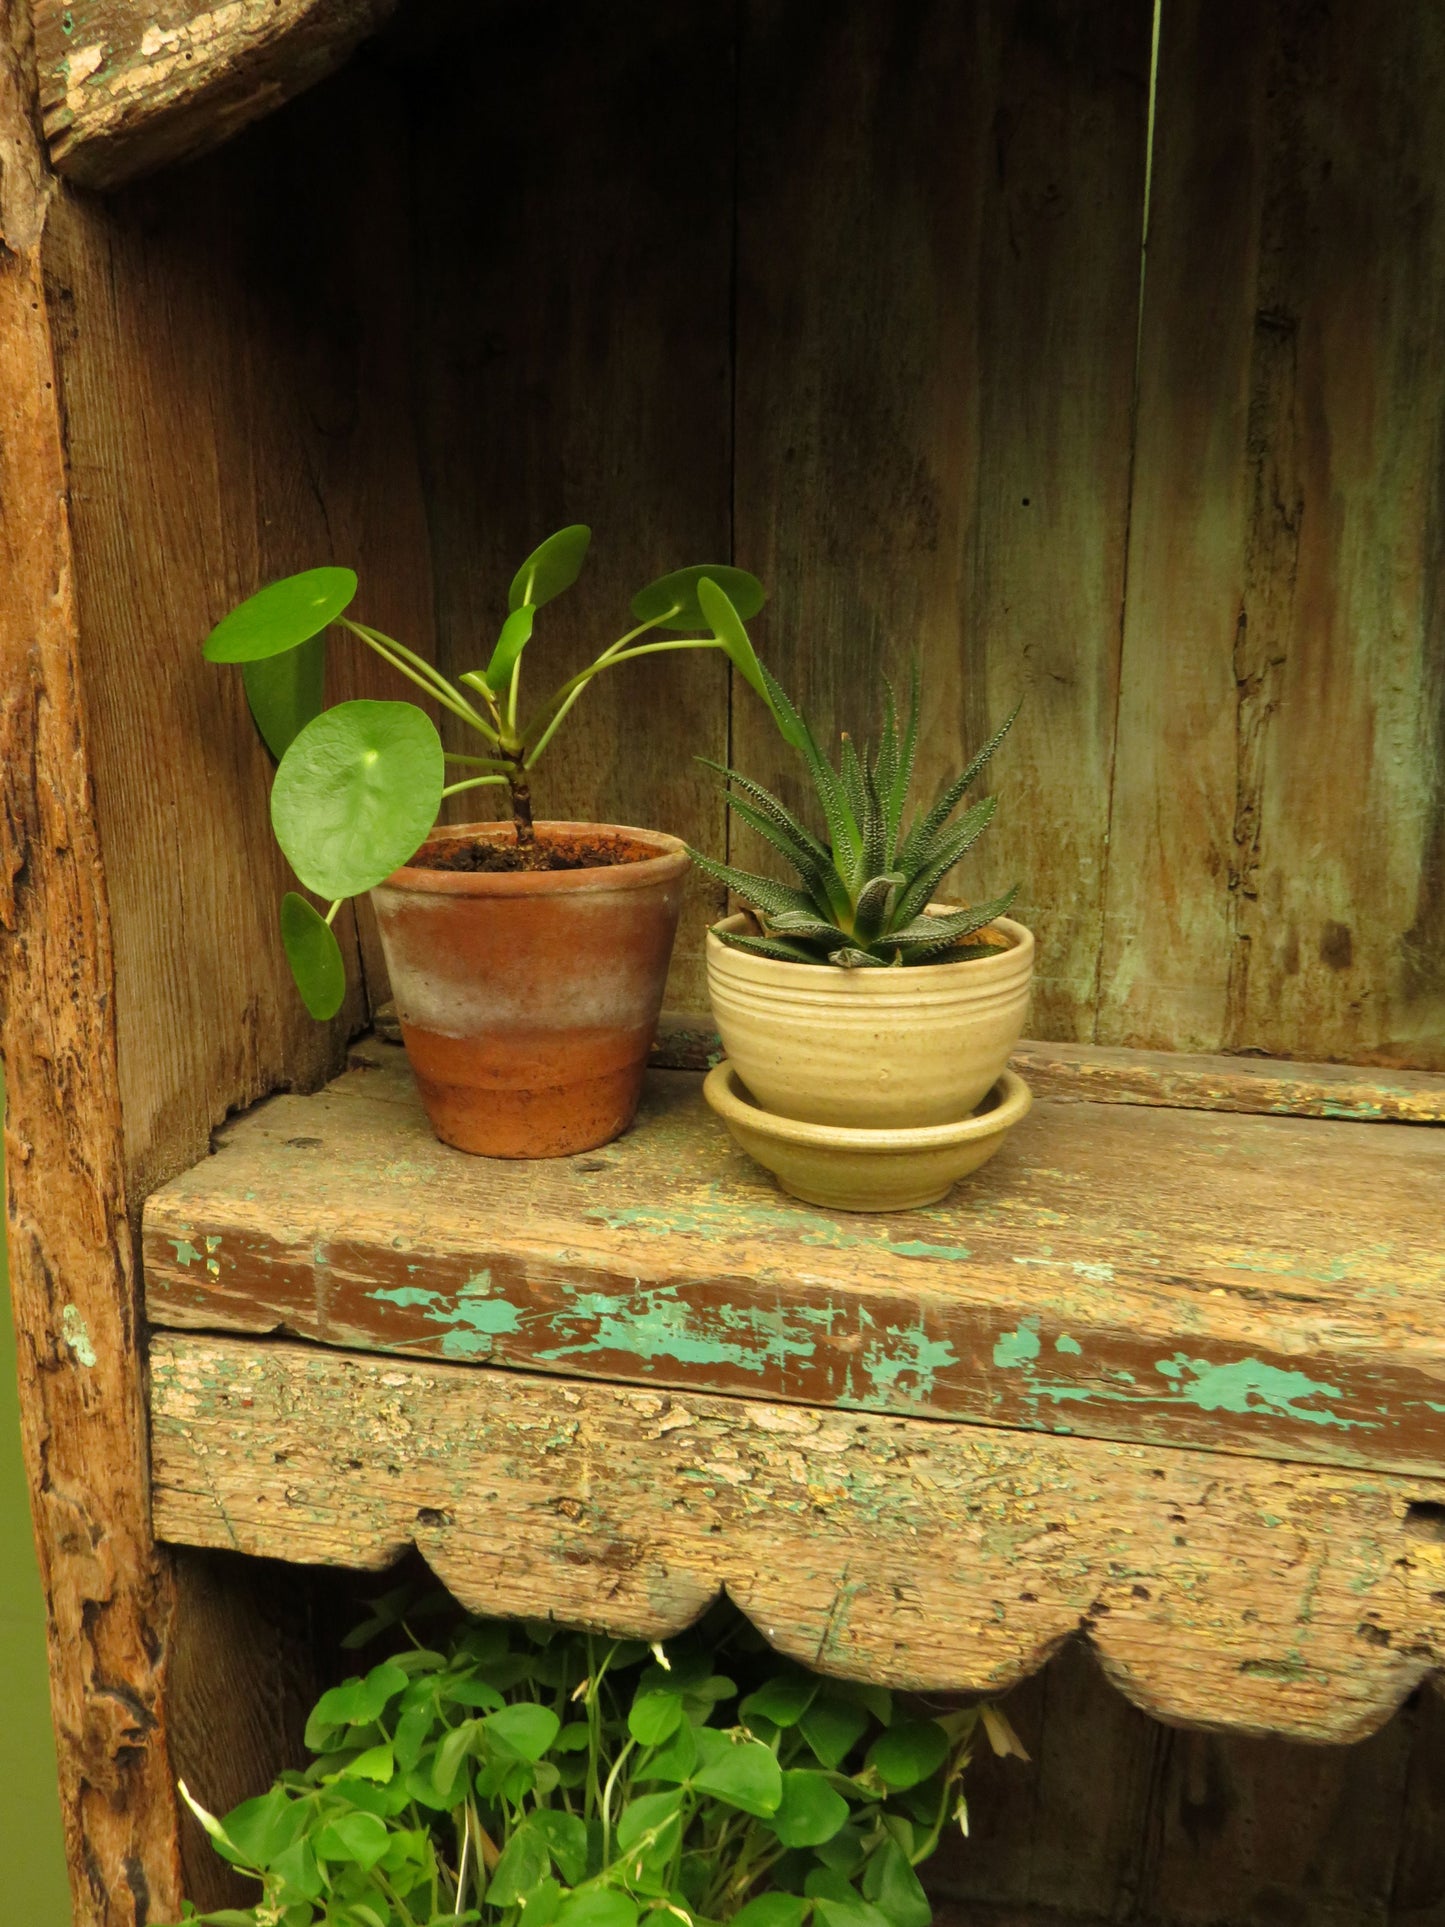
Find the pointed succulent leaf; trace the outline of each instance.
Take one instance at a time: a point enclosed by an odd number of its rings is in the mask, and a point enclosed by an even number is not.
[[[734,932],[715,931],[721,941],[730,946],[777,960],[814,965],[822,961],[820,956],[798,943]]]
[[[271,816],[277,839],[301,882],[327,901],[358,895],[375,886],[413,855],[436,820],[445,777],[441,739],[430,719],[414,704],[399,702],[352,701],[326,710],[303,729],[282,758],[272,787]]]
[[[844,968],[860,968],[887,967],[896,962],[895,958],[876,955],[855,946],[844,946],[829,952],[828,963]]]
[[[243,682],[252,717],[272,756],[279,761],[300,730],[322,711],[324,699],[325,637],[320,633],[294,649],[278,655],[248,661],[242,664]]]
[[[970,907],[942,916],[919,916],[908,924],[889,933],[887,942],[896,947],[912,960],[947,947],[963,937],[971,935],[1007,912],[1017,894],[1017,885],[1002,896],[984,905]]]
[[[759,662],[739,612],[723,589],[707,575],[702,575],[696,583],[694,596],[705,622],[732,664],[755,691],[767,702],[768,693]],[[678,625],[668,621],[664,626],[673,627]]]
[[[529,603],[536,610],[569,588],[578,578],[590,544],[590,529],[584,525],[569,525],[550,536],[535,549],[518,570],[510,586],[508,608],[513,614]]]
[[[482,679],[494,695],[500,694],[510,681],[515,665],[532,634],[537,605],[525,602],[512,610],[504,623]]]
[[[851,916],[851,897],[828,856],[816,862],[807,852],[785,842],[781,831],[776,829],[743,799],[730,794],[724,799],[734,814],[771,844],[797,872],[804,890],[821,915],[837,918]]]
[[[859,893],[853,919],[854,934],[863,942],[870,944],[886,932],[891,921],[898,890],[907,880],[900,872],[886,872],[870,879]]]
[[[767,932],[792,939],[836,944],[840,936],[845,935],[832,920],[799,911],[785,911],[767,915]]]
[[[860,772],[864,792],[863,847],[862,853],[863,877],[868,878],[878,875],[891,867],[892,853],[888,846],[884,813],[873,770],[866,758],[860,761]]]
[[[891,683],[884,679],[885,698],[884,715],[878,749],[872,763],[871,774],[880,799],[886,799],[891,793],[895,779],[900,752],[896,700]]]
[[[741,624],[759,613],[767,600],[763,585],[747,571],[726,565],[695,565],[667,574],[636,594],[630,606],[635,619],[678,632],[694,631],[710,622],[699,593],[700,584],[707,579],[726,599]],[[765,695],[752,676],[743,671],[750,683]]]
[[[346,987],[344,961],[332,927],[303,896],[288,891],[281,902],[280,919],[283,944],[296,985],[311,1017],[326,1021],[335,1015],[344,1001]]]
[[[274,582],[242,602],[215,626],[201,648],[206,659],[213,662],[247,662],[268,658],[293,649],[317,635],[344,611],[356,595],[357,575],[350,568],[320,567]]]
[[[833,856],[841,875],[843,867],[854,862],[861,844],[861,836],[856,818],[849,809],[841,781],[822,754],[809,724],[793,705],[765,664],[759,664],[771,706],[785,740],[803,757],[824,813]]]
[[[923,865],[910,879],[896,906],[896,921],[904,924],[923,912],[944,875],[957,864],[990,823],[997,807],[997,797],[988,796],[975,805],[954,825],[941,831]]]
[[[840,774],[845,796],[854,819],[860,829],[860,842],[866,841],[867,800],[864,786],[863,769],[851,736],[845,731],[842,736],[842,749],[840,761]]]
[[[818,840],[780,800],[762,785],[738,771],[700,755],[696,760],[723,776],[731,786],[743,793],[756,809],[776,824],[794,841],[819,861],[827,861],[829,854]]]
[[[1001,727],[971,761],[960,777],[947,787],[929,811],[915,822],[898,853],[899,866],[910,870],[917,865],[921,852],[926,852],[932,841],[1004,739],[1018,714],[1021,704],[1016,704]]]
[[[695,864],[707,874],[724,883],[739,896],[769,917],[791,913],[812,916],[817,915],[810,899],[805,894],[768,878],[717,862],[698,851],[690,849],[689,853]]]

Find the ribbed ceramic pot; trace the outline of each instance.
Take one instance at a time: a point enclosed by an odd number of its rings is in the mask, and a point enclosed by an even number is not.
[[[955,1122],[971,1114],[996,1082],[1023,1030],[1031,983],[1035,941],[1027,927],[1004,917],[992,926],[1010,939],[1010,948],[973,960],[886,969],[846,969],[774,960],[724,944],[715,932],[747,928],[746,917],[727,918],[707,935],[707,971],[711,1005],[726,1055],[759,1105],[781,1117],[859,1129],[911,1128]]]
[[[535,836],[543,844],[576,836],[611,845],[634,859],[590,868],[528,872],[463,871],[430,867],[425,859],[445,847],[475,841],[511,842],[513,831],[505,824],[456,826],[435,831],[416,858],[371,892],[403,1037],[429,1119],[438,1137],[468,1152],[507,1158],[556,1157],[592,1148],[617,1136],[633,1119],[661,1003],[690,858],[678,838],[612,824],[538,823]]]

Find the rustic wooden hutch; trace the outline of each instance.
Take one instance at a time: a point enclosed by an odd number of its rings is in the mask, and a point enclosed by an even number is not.
[[[1445,1922],[1445,1711],[1423,1687],[1445,1656],[1445,16],[1428,4],[1141,0],[216,0],[0,0],[0,971],[13,1285],[76,1922],[144,1927],[224,1890],[172,1795],[177,1773],[222,1807],[291,1758],[344,1569],[384,1567],[414,1547],[469,1606],[667,1633],[724,1587],[779,1646],[837,1670],[961,1690],[1001,1689],[1061,1655],[1016,1701],[1037,1765],[983,1784],[974,1848],[942,1876],[978,1920]],[[352,931],[358,990],[330,1030],[310,1025],[284,978],[262,750],[235,678],[203,666],[197,643],[229,603],[275,575],[332,558],[359,568],[368,617],[456,670],[476,658],[511,567],[546,530],[580,516],[597,528],[592,607],[683,561],[736,557],[772,587],[759,646],[824,721],[864,724],[875,670],[922,653],[932,771],[1024,694],[980,889],[1020,876],[1043,959],[1025,1070],[1040,1102],[1016,1144],[944,1209],[857,1221],[788,1206],[699,1109],[700,933],[716,902],[695,887],[644,1119],[604,1153],[532,1168],[472,1162],[429,1139],[396,1049],[368,1027],[387,990],[370,931]],[[546,810],[658,824],[721,851],[727,830],[701,751],[789,781],[761,713],[709,657],[597,690],[553,767]]]

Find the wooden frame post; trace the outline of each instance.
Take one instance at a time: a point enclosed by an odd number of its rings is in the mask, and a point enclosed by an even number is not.
[[[133,1253],[123,1171],[108,902],[95,827],[80,684],[64,452],[39,248],[51,189],[33,121],[28,18],[16,0],[0,0],[0,585],[0,1042],[8,1087],[7,1156],[11,1280],[22,1390],[22,1432],[45,1595],[63,1820],[77,1927],[141,1927],[179,1914],[180,1878],[175,1805],[161,1700],[174,1606],[172,1580],[150,1537],[145,1418]]]

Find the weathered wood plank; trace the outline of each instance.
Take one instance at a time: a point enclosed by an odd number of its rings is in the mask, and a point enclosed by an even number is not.
[[[928,692],[920,782],[951,775],[1022,695],[1025,710],[990,779],[1002,798],[999,820],[960,873],[972,895],[1023,883],[1017,915],[1043,929],[1033,1023],[1048,1036],[1092,1036],[1122,601],[1151,25],[1146,4],[1098,8],[1083,0],[882,6],[858,0],[823,8],[750,0],[741,45],[736,497],[738,553],[770,581],[775,603],[758,632],[760,650],[825,729],[873,727],[880,668],[902,678],[917,651]],[[734,700],[734,763],[800,802],[796,769],[758,703],[742,690]],[[745,834],[736,839],[749,868],[768,863],[766,846]]]
[[[732,10],[697,0],[660,9],[650,0],[580,0],[563,8],[513,8],[499,21],[461,7],[424,44],[425,110],[414,127],[418,262],[427,299],[418,311],[416,370],[436,567],[439,661],[454,674],[484,665],[503,617],[511,574],[541,537],[572,521],[593,525],[594,546],[580,585],[543,612],[525,660],[530,705],[632,626],[628,598],[667,569],[731,558]],[[538,815],[656,826],[718,852],[725,818],[716,779],[695,757],[726,758],[727,666],[716,654],[689,653],[626,663],[593,683],[540,763],[532,787]],[[688,883],[671,981],[673,999],[689,1007],[705,1002],[701,935],[723,906],[719,887],[694,872]],[[497,814],[495,790],[456,799],[458,818]]]
[[[282,1083],[316,1085],[339,1066],[347,1033],[366,1021],[366,978],[353,952],[349,1000],[334,1026],[313,1024],[295,992],[280,943],[276,908],[292,877],[270,830],[268,797],[273,765],[249,718],[240,675],[202,662],[199,641],[237,599],[276,576],[332,559],[359,569],[365,617],[426,653],[432,646],[432,582],[408,370],[410,306],[405,186],[392,165],[401,137],[397,98],[375,75],[359,73],[202,164],[106,199],[60,195],[44,250],[66,415],[95,799],[113,901],[119,1055],[130,1189],[139,1196],[204,1154],[214,1124]],[[330,695],[395,695],[407,686],[345,638],[331,647]],[[393,236],[388,274],[373,271],[376,224]]]
[[[1011,1057],[1011,1065],[1026,1078],[1037,1097],[1063,1101],[1121,1103],[1368,1122],[1445,1123],[1445,1078],[1428,1073],[1392,1072],[1341,1065],[1022,1040]],[[708,1016],[663,1011],[650,1061],[658,1068],[706,1071],[723,1056],[721,1040]],[[376,1013],[376,1033],[392,1043],[402,1041],[392,1005]]]
[[[412,1543],[469,1610],[557,1619],[655,1639],[688,1624],[723,1587],[779,1649],[828,1671],[932,1690],[998,1691],[1035,1669],[1065,1637],[1084,1629],[1114,1684],[1156,1717],[1214,1727],[1347,1741],[1375,1729],[1415,1683],[1445,1660],[1445,1484],[1125,1445],[539,1378],[275,1344],[158,1334],[150,1357],[154,1518],[163,1538],[306,1562],[383,1568]]]
[[[392,11],[396,0],[228,0],[200,7],[192,0],[35,0],[34,23],[38,55],[40,108],[52,163],[67,178],[86,187],[109,188],[221,143],[238,130],[327,75]]]
[[[1206,1050],[1237,1048],[1429,1069],[1445,1068],[1444,618],[1437,589],[1443,394],[1420,375],[1445,353],[1445,17],[1433,7],[1187,0],[1162,16],[1152,203],[1140,351],[1139,411],[1099,1040]]]
[[[278,1098],[223,1133],[220,1152],[154,1195],[146,1206],[144,1252],[149,1316],[160,1325],[287,1332],[337,1345],[999,1424],[1432,1472],[1445,1468],[1445,1269],[1436,1206],[1445,1184],[1445,1132],[1120,1106],[1041,1103],[990,1166],[942,1208],[876,1220],[790,1202],[734,1145],[703,1106],[694,1076],[653,1072],[638,1125],[618,1143],[582,1158],[521,1164],[467,1158],[430,1136],[400,1051],[374,1044],[375,1068],[352,1071],[316,1098]]]
[[[176,1916],[181,1899],[174,1802],[162,1692],[175,1601],[170,1574],[151,1542],[133,1249],[126,1213],[109,906],[91,796],[89,746],[78,686],[80,645],[57,384],[40,258],[47,183],[31,124],[25,10],[0,3],[0,514],[0,1050],[5,1068],[10,1291],[16,1326],[22,1436],[46,1606],[63,1825],[77,1927],[126,1927]]]

